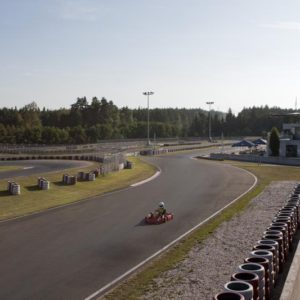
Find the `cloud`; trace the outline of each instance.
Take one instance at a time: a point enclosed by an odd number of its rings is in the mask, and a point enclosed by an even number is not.
[[[23,76],[28,77],[32,77],[33,75],[33,73],[29,71],[26,72],[25,73],[24,71]]]
[[[300,31],[300,22],[275,22],[277,23],[263,24],[260,26],[266,28],[271,28],[285,30],[289,30]]]
[[[83,21],[96,21],[98,13],[98,8],[95,4],[90,1],[76,0],[60,0],[59,3],[59,14],[61,18],[66,20]]]

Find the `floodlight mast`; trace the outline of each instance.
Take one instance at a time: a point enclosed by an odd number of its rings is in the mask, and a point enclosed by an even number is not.
[[[143,92],[143,95],[147,96],[147,143],[148,147],[150,145],[149,126],[149,96],[154,94],[154,92],[150,91],[146,92]]]
[[[212,141],[211,132],[211,105],[215,104],[214,103],[213,101],[209,101],[205,103],[209,106],[209,141]]]

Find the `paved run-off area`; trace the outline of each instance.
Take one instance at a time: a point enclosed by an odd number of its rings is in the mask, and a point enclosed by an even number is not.
[[[248,255],[257,240],[261,239],[263,233],[271,222],[274,216],[282,206],[287,199],[293,188],[298,183],[289,181],[287,182],[274,182],[269,186],[259,195],[253,199],[246,210],[229,221],[224,223],[208,238],[203,242],[192,248],[185,260],[181,262],[169,271],[164,273],[153,281],[148,293],[141,298],[144,299],[194,299],[201,300],[212,299],[213,295],[223,290],[223,285],[230,280],[231,275],[236,272],[238,267]]]

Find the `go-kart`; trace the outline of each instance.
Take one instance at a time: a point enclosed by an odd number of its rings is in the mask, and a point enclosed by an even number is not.
[[[149,224],[161,224],[171,220],[175,217],[174,216],[172,213],[166,213],[165,215],[161,216],[154,213],[149,213],[145,218],[145,222]]]

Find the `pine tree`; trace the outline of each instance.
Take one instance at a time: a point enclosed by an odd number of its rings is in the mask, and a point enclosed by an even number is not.
[[[279,151],[280,143],[279,132],[277,128],[275,127],[274,126],[271,130],[270,137],[270,149],[272,153],[272,156],[279,156]]]

